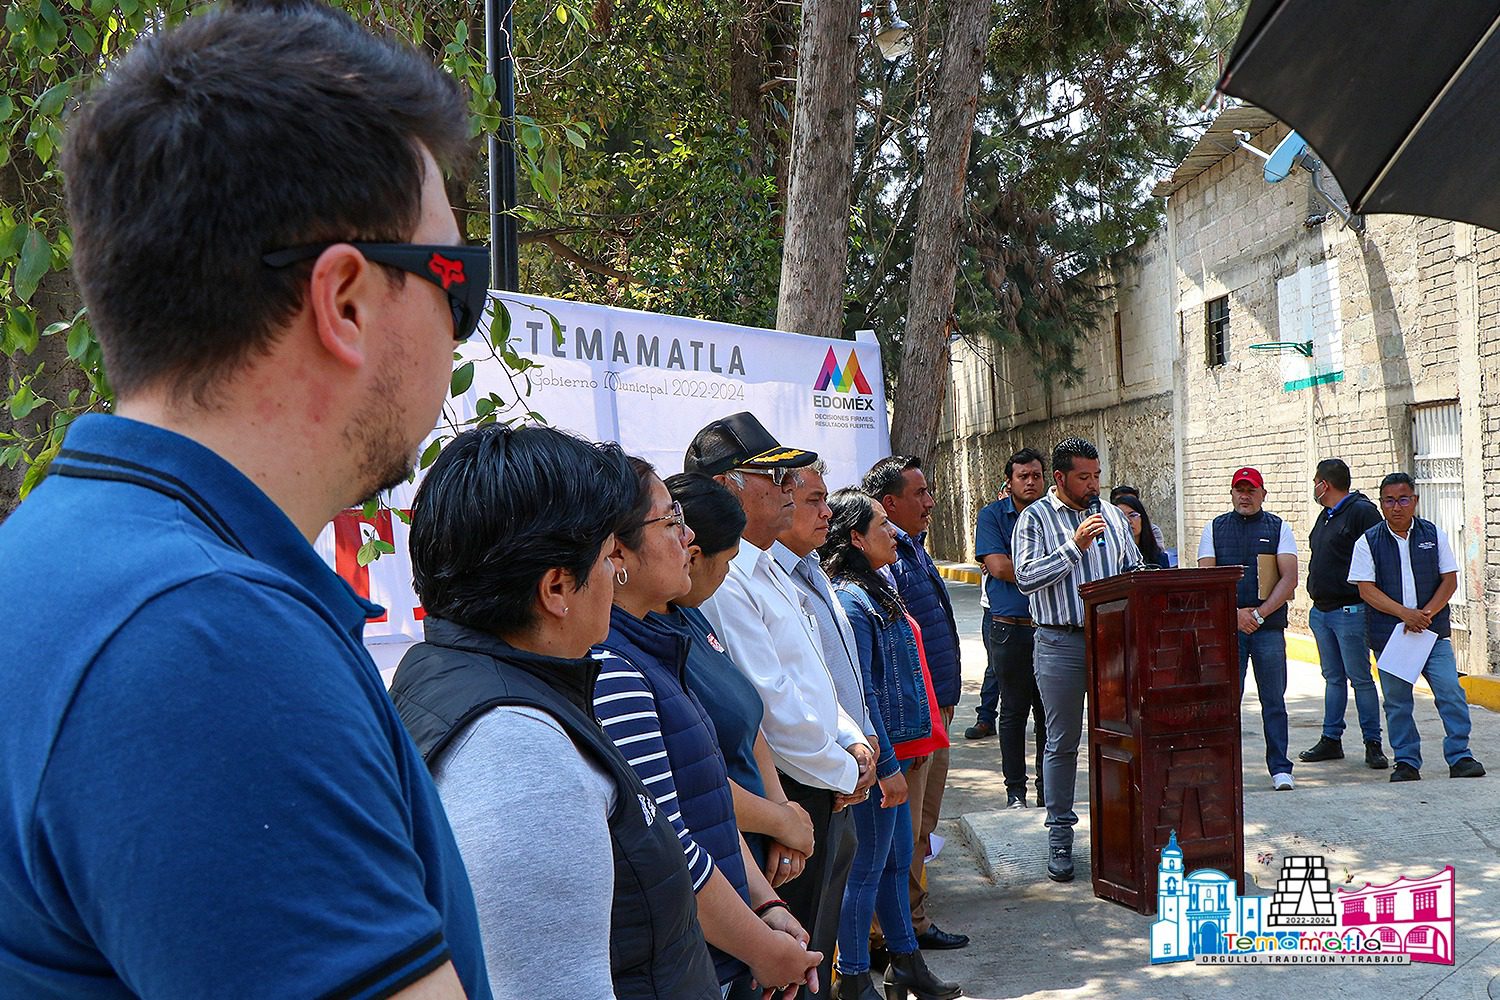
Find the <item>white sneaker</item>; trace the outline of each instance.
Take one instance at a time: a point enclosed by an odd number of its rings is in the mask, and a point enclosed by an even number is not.
[[[1283,772],[1272,775],[1272,785],[1274,790],[1279,791],[1292,790],[1294,787],[1294,782],[1292,774]]]

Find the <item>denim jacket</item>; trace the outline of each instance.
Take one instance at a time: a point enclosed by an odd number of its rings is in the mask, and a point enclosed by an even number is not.
[[[835,582],[835,590],[854,630],[866,703],[878,742],[877,777],[885,778],[899,772],[900,766],[895,754],[895,745],[926,737],[931,731],[931,713],[914,632],[904,615],[892,616],[882,610],[865,589],[853,580],[846,578]]]

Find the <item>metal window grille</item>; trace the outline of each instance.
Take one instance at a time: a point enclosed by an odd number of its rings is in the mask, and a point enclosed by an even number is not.
[[[1455,401],[1413,407],[1412,425],[1415,480],[1420,494],[1420,515],[1447,533],[1449,542],[1461,566],[1454,603],[1463,603],[1466,598],[1465,574],[1461,569],[1466,540],[1463,498],[1461,419],[1459,403]]]
[[[1210,367],[1225,365],[1228,359],[1229,305],[1228,296],[1212,299],[1205,304],[1205,329],[1206,365]]]

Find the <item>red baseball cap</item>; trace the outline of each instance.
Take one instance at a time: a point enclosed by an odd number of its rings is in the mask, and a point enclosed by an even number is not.
[[[1237,485],[1242,482],[1247,482],[1256,488],[1264,489],[1264,481],[1262,475],[1253,467],[1243,467],[1236,471],[1232,477],[1231,486]]]

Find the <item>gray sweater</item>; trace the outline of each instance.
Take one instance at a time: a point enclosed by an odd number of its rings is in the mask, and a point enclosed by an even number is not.
[[[544,712],[524,707],[499,707],[480,716],[458,736],[437,765],[433,776],[465,862],[477,906],[487,967],[495,1000],[529,1000],[544,995],[590,1000],[614,1000],[610,967],[610,919],[613,897],[613,857],[607,822],[616,796],[611,778],[583,757],[556,721]]]

